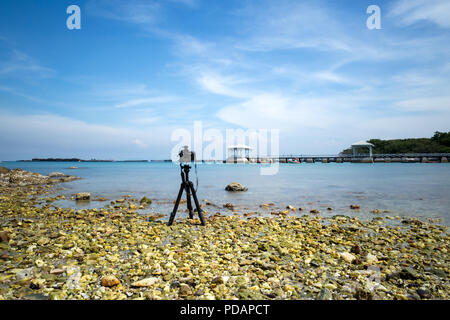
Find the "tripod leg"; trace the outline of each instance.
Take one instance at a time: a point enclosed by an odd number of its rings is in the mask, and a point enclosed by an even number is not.
[[[197,212],[199,216],[201,223],[201,225],[205,226],[206,225],[202,211],[199,204],[195,190],[193,186],[193,183],[189,181],[188,183],[190,188],[192,192],[192,194],[197,210]]]
[[[192,219],[193,219],[193,213],[191,199],[191,195],[190,188],[188,183],[186,183],[186,192],[187,202],[187,206],[189,213],[189,218]]]
[[[170,226],[172,225],[178,208],[183,191],[185,188],[185,182],[181,183],[181,184],[174,208],[171,214],[167,225]]]

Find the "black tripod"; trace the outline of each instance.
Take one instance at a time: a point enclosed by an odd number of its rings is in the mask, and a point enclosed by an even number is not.
[[[197,198],[196,192],[193,186],[193,184],[189,179],[189,171],[191,167],[187,164],[180,164],[182,181],[178,195],[175,203],[174,208],[171,214],[167,225],[170,226],[172,225],[176,215],[181,198],[184,189],[186,191],[187,199],[187,205],[189,213],[189,218],[193,220],[193,211],[191,201],[191,193],[192,191],[192,196],[194,200],[197,211],[202,225],[204,226],[205,222],[204,217]]]

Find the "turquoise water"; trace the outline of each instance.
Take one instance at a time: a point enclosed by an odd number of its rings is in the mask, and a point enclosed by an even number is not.
[[[389,210],[392,217],[396,215],[425,218],[441,218],[442,223],[450,225],[450,164],[394,163],[359,164],[346,163],[340,164],[333,163],[325,164],[320,163],[310,164],[280,164],[279,173],[272,176],[260,176],[260,164],[198,164],[198,196],[200,201],[205,199],[219,206],[206,208],[210,212],[230,212],[222,207],[225,203],[234,203],[239,212],[260,211],[263,215],[290,205],[304,208],[303,214],[317,208],[323,216],[342,214],[364,217],[375,217],[370,211],[375,209]],[[0,165],[9,168],[18,168],[43,174],[58,172],[79,176],[81,180],[58,185],[58,192],[68,195],[79,192],[89,192],[94,196],[101,196],[113,200],[130,194],[139,199],[144,195],[155,201],[148,211],[167,214],[171,211],[180,183],[179,167],[171,163],[88,163],[52,162],[5,162]],[[232,181],[238,181],[248,187],[249,191],[241,193],[228,193],[223,188]],[[106,202],[93,202],[82,206],[68,200],[57,203],[62,206],[79,208],[104,206]],[[272,210],[261,209],[258,205],[271,202],[275,204]],[[349,210],[349,204],[359,204],[362,210]],[[193,169],[191,180],[195,183],[195,175]],[[78,166],[76,170],[66,169],[71,166]],[[333,211],[325,210],[331,206]]]

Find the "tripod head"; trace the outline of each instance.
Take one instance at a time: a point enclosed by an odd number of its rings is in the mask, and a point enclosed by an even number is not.
[[[180,151],[178,155],[179,157],[180,164],[185,163],[195,162],[196,158],[195,156],[195,152],[191,151],[190,151],[188,146],[184,146],[183,148],[184,149]]]

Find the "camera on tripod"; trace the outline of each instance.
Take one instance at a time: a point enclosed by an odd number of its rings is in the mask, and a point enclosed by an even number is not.
[[[189,150],[188,146],[184,146],[183,148],[184,149],[180,151],[179,155],[180,161],[179,159],[180,163],[184,163],[195,162],[195,152]]]
[[[181,180],[182,180],[177,198],[172,212],[169,218],[167,225],[170,226],[173,224],[183,192],[186,192],[186,201],[190,219],[193,219],[194,213],[192,206],[191,199],[191,195],[193,199],[196,207],[196,211],[200,219],[201,225],[205,226],[205,220],[196,193],[197,191],[194,187],[193,183],[189,179],[189,174],[191,167],[188,163],[194,162],[195,172],[197,169],[197,165],[195,162],[195,152],[189,150],[188,146],[184,146],[183,149],[179,153],[180,170]],[[197,179],[197,188],[198,186],[198,177]]]

